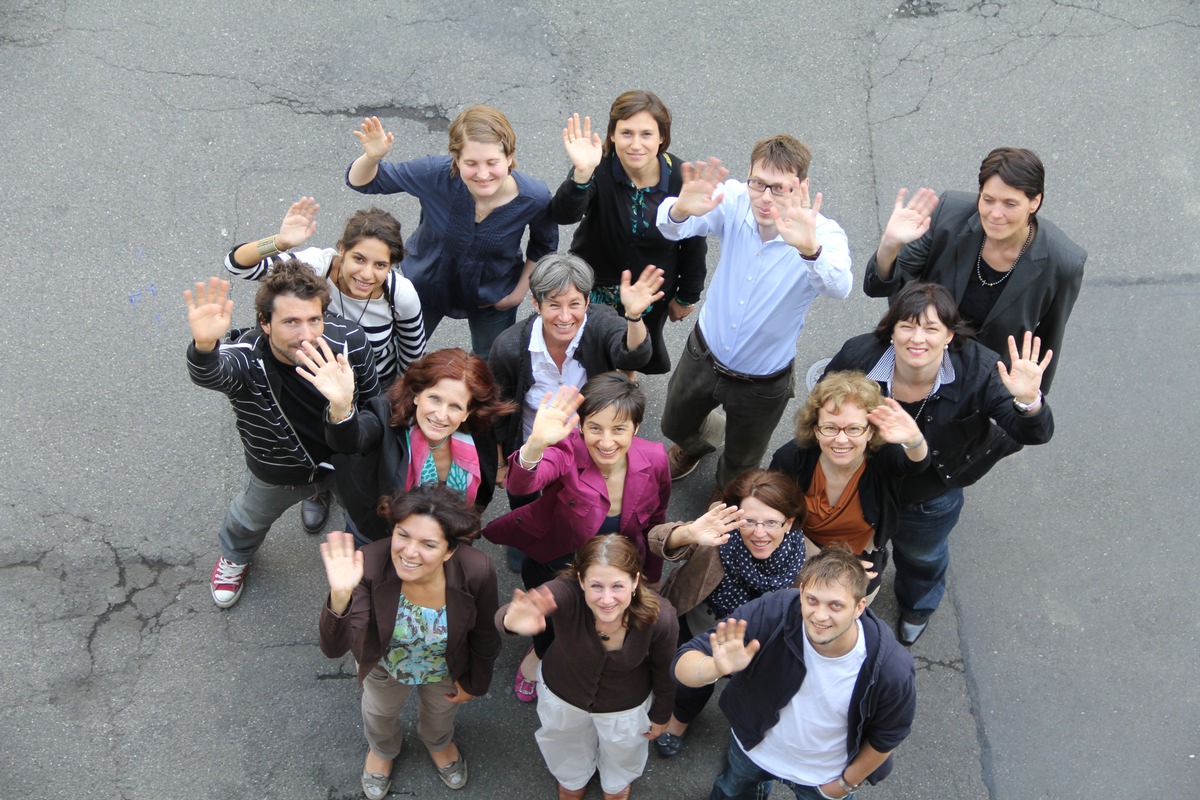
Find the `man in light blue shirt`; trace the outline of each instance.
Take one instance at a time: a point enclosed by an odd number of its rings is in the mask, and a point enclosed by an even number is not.
[[[757,142],[752,151],[750,175],[745,183],[730,178],[718,159],[682,165],[684,182],[679,197],[665,200],[658,210],[657,227],[668,240],[713,233],[721,239],[720,258],[698,320],[669,383],[662,432],[675,443],[669,450],[673,480],[691,473],[703,456],[721,447],[726,425],[737,433],[726,444],[715,475],[720,486],[744,471],[759,467],[772,434],[794,392],[793,363],[808,307],[818,295],[846,299],[852,287],[851,262],[846,234],[837,223],[820,214],[822,194],[810,203],[808,169],[812,155],[807,147],[793,137],[781,134]],[[725,419],[714,411],[722,406]]]

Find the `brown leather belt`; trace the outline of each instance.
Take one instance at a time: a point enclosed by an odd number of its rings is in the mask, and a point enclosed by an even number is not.
[[[713,368],[714,372],[723,377],[749,383],[764,383],[774,381],[790,373],[793,369],[794,359],[783,368],[773,373],[766,375],[754,375],[738,372],[727,367],[715,358],[705,340],[698,324],[693,329],[693,333],[705,357]]]

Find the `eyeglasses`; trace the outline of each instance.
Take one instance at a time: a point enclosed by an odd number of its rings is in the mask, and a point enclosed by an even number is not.
[[[761,526],[766,532],[773,532],[782,528],[784,522],[777,520],[768,520],[760,521],[747,518],[742,520],[739,524],[740,529],[747,531],[752,531]]]
[[[787,184],[768,184],[756,178],[749,178],[746,185],[753,191],[760,193],[770,189],[771,193],[776,196],[785,196],[792,192],[792,187]]]
[[[830,424],[823,424],[816,427],[817,432],[824,436],[832,438],[843,432],[849,437],[856,438],[863,436],[869,430],[869,426],[855,424],[847,426],[841,427]]]

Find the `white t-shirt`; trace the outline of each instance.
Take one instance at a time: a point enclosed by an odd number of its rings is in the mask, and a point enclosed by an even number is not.
[[[762,742],[746,754],[755,764],[775,776],[808,786],[818,786],[837,779],[849,763],[847,752],[848,714],[851,697],[867,654],[861,620],[856,620],[858,639],[853,649],[842,657],[830,658],[820,655],[804,636],[804,656],[807,672],[801,687],[781,712],[779,722],[768,730]]]

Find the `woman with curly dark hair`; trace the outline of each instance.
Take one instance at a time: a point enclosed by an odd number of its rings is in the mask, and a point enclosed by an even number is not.
[[[352,535],[334,530],[320,547],[330,590],[320,616],[320,648],[327,657],[337,658],[352,650],[362,691],[362,719],[369,746],[361,778],[365,797],[378,800],[389,793],[393,761],[401,753],[403,730],[398,718],[409,696],[415,692],[419,698],[418,736],[427,749],[441,780],[451,789],[462,789],[469,779],[466,759],[454,742],[455,720],[459,706],[488,691],[501,642],[492,622],[498,605],[497,576],[486,553],[465,545],[478,529],[478,514],[464,505],[459,494],[436,485],[426,485],[382,499],[379,509],[390,530],[390,537],[356,550]]]

